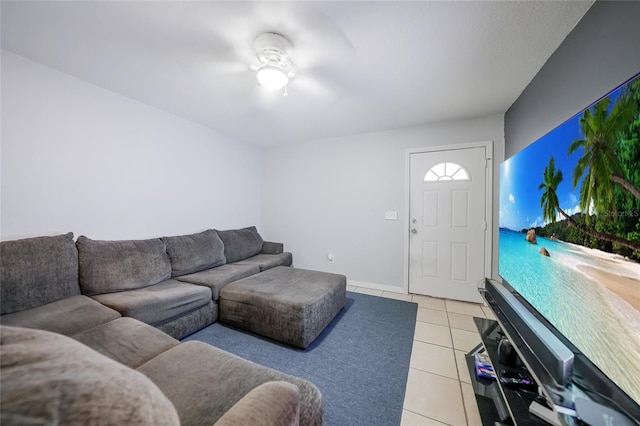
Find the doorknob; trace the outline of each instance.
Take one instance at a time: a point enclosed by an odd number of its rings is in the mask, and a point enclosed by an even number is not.
[[[418,233],[417,230],[418,229],[412,228],[411,231],[411,233],[416,234]]]

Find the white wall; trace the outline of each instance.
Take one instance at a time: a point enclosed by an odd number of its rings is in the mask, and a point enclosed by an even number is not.
[[[498,167],[504,155],[503,115],[279,146],[262,150],[236,142],[197,124],[98,87],[3,50],[2,57],[2,123],[0,235],[3,240],[71,231],[97,239],[131,239],[196,232],[211,227],[223,229],[257,224],[265,239],[284,242],[298,267],[343,273],[350,279],[401,292],[403,285],[405,230],[405,161],[407,148],[494,140],[495,190],[497,195]],[[395,210],[400,215],[398,221],[384,221],[384,210]],[[336,253],[333,265],[325,259],[328,252]]]
[[[11,53],[2,51],[1,236],[2,240],[72,231],[96,239],[133,239],[194,232],[209,228],[222,229],[260,224],[260,174],[261,150],[234,141],[202,126],[56,71]]]
[[[405,229],[405,169],[406,149],[411,148],[494,140],[494,194],[498,194],[498,170],[504,154],[504,119],[502,114],[479,119],[441,123],[416,127],[321,140],[300,144],[271,147],[265,150],[262,173],[262,233],[265,238],[284,242],[286,249],[293,252],[295,266],[305,268],[346,274],[348,279],[367,283],[370,287],[399,291],[403,288]],[[398,211],[398,221],[384,220],[384,213],[387,209]],[[497,197],[494,197],[494,223],[497,224]],[[329,263],[326,256],[330,252],[335,253],[335,263]],[[494,270],[496,270],[497,251],[494,246]],[[493,236],[497,244],[497,227]]]

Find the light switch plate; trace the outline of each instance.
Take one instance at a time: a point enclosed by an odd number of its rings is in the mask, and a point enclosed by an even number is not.
[[[385,211],[385,220],[397,220],[397,211]]]

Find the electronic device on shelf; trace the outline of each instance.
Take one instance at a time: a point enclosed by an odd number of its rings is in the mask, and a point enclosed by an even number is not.
[[[502,336],[498,342],[498,359],[502,365],[510,366],[515,367],[519,359],[516,352],[508,338]]]
[[[534,392],[538,392],[538,385],[528,372],[524,368],[519,370],[502,370],[500,377],[500,383],[506,386],[515,388],[516,389],[528,390]]]

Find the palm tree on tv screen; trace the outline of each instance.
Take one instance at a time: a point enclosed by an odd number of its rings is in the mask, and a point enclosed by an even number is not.
[[[568,224],[576,228],[580,231],[592,237],[608,241],[630,248],[630,249],[640,251],[640,244],[615,236],[584,227],[580,225],[567,213],[559,206],[557,194],[557,188],[563,179],[562,170],[555,170],[555,159],[551,156],[543,174],[543,182],[539,185],[538,189],[544,191],[541,197],[541,204],[544,220],[555,223],[557,216],[556,211],[567,220]],[[582,187],[586,186],[585,182]]]
[[[608,96],[584,111],[577,121],[582,138],[573,141],[568,148],[569,155],[576,154],[580,155],[572,174],[573,189],[579,186],[579,206],[581,213],[570,215],[559,207],[557,188],[563,179],[562,170],[556,170],[553,156],[544,170],[543,180],[538,189],[544,190],[540,202],[546,225],[540,229],[542,236],[557,235],[566,241],[621,254],[640,260],[640,183],[640,172],[637,165],[640,160],[640,78],[635,78],[616,95]],[[579,232],[569,231],[565,224]]]
[[[543,210],[543,219],[550,222],[555,222],[557,214],[556,210],[565,217],[569,216],[560,208],[556,191],[559,184],[563,179],[562,170],[555,170],[555,161],[553,157],[550,157],[548,165],[545,168],[543,175],[543,181],[538,188],[540,190],[544,189],[541,199],[541,206]]]
[[[595,104],[593,108],[587,109],[579,120],[581,131],[585,138],[574,140],[569,147],[569,156],[582,148],[583,154],[572,173],[572,183],[575,189],[583,176],[584,180],[580,191],[580,208],[585,213],[592,205],[597,214],[603,214],[607,217],[616,217],[617,213],[614,192],[614,182],[619,184],[636,197],[640,199],[640,191],[624,178],[616,148],[616,144],[620,134],[626,130],[636,114],[636,106],[630,96],[621,96],[608,113],[611,100],[608,96]],[[590,217],[587,213],[586,218],[588,224]]]

